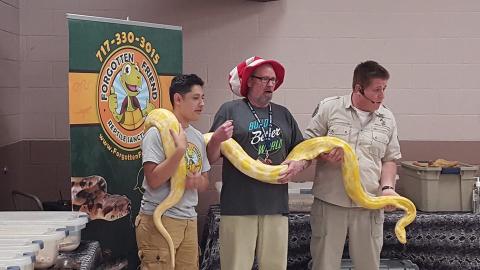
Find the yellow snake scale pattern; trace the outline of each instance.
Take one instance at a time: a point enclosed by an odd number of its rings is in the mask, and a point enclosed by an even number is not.
[[[322,153],[327,153],[336,147],[341,147],[344,152],[344,160],[342,166],[342,172],[344,180],[344,185],[346,192],[351,199],[361,207],[369,209],[379,209],[392,204],[406,213],[396,224],[395,233],[400,243],[406,244],[406,236],[405,227],[412,223],[416,215],[415,205],[406,197],[396,196],[371,197],[364,191],[359,174],[359,165],[355,154],[349,144],[340,139],[333,137],[318,137],[306,140],[295,147],[286,158],[290,160],[312,160]],[[251,158],[234,139],[229,139],[221,144],[221,152],[234,166],[245,174],[257,180],[272,184],[278,184],[277,180],[281,171],[286,169],[287,165],[267,165]],[[167,198],[156,207],[153,216],[155,226],[168,243],[170,251],[172,265],[174,266],[175,251],[172,239],[161,222],[161,218],[164,212],[176,204],[183,195],[185,187],[186,164],[184,159],[170,180],[171,190]],[[151,127],[157,128],[160,133],[166,157],[171,156],[175,150],[173,139],[169,133],[169,128],[178,133],[180,125],[173,113],[165,109],[156,109],[148,114],[145,123],[145,132]],[[206,143],[210,140],[212,133],[208,133],[203,135]]]

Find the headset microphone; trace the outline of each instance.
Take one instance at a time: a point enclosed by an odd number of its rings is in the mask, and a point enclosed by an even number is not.
[[[373,104],[382,103],[380,102],[376,102],[369,98],[364,94],[364,90],[363,89],[359,90],[359,91],[362,96]]]

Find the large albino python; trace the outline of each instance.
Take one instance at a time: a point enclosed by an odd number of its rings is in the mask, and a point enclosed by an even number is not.
[[[415,220],[416,212],[415,205],[407,198],[396,196],[370,197],[365,191],[361,183],[358,161],[355,154],[349,144],[340,139],[333,137],[318,137],[306,140],[295,147],[286,158],[290,160],[312,160],[322,153],[327,153],[337,146],[343,148],[344,156],[342,167],[343,180],[346,192],[351,199],[361,207],[369,209],[379,209],[389,205],[393,205],[405,211],[405,215],[396,223],[395,233],[399,241],[405,245],[406,237],[405,227]],[[277,180],[281,172],[286,169],[288,165],[267,165],[250,157],[235,140],[229,139],[221,144],[221,152],[235,167],[245,174],[257,180],[272,184],[279,184]],[[180,162],[178,169],[170,179],[171,190],[167,198],[156,207],[153,216],[154,222],[156,227],[168,243],[170,251],[172,265],[174,266],[175,251],[172,239],[162,223],[161,218],[165,211],[176,204],[183,196],[185,185],[186,167],[185,162]],[[145,123],[145,131],[153,127],[159,130],[166,157],[171,156],[175,150],[174,142],[168,130],[171,129],[178,133],[180,126],[174,114],[164,109],[154,109],[147,117]],[[212,133],[208,133],[203,135],[206,143],[210,140]]]

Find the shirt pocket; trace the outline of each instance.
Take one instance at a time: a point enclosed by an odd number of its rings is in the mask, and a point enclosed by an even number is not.
[[[315,199],[313,204],[312,205],[310,215],[310,220],[312,232],[312,238],[322,238],[326,236],[326,220],[324,214],[324,202],[319,200]]]
[[[385,154],[387,146],[389,142],[389,138],[388,131],[387,129],[380,129],[374,128],[372,132],[372,144],[370,148],[370,153],[375,156],[379,158],[383,158]]]
[[[341,139],[348,143],[349,142],[349,138],[351,131],[351,127],[349,124],[345,123],[332,123],[330,127],[329,128],[327,135],[330,136],[336,137]]]
[[[155,249],[147,250],[149,249],[145,250],[139,250],[138,253],[139,258],[141,261],[141,268],[144,269],[170,269],[169,264],[170,266],[170,255],[168,250],[164,249],[158,250],[159,249]]]

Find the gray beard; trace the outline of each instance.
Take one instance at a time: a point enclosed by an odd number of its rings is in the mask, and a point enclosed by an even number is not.
[[[265,107],[266,106],[271,102],[273,95],[268,97],[264,95],[258,98],[253,100],[253,103],[256,103],[254,104],[261,107]],[[252,102],[252,100],[253,99],[249,98],[250,102]]]

